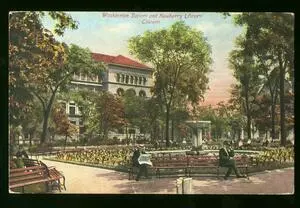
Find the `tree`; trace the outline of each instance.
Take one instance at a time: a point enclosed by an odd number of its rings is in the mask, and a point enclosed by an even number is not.
[[[138,96],[136,96],[133,90],[129,89],[130,90],[125,91],[123,98],[122,96],[122,101],[124,104],[124,108],[125,118],[129,125],[130,126],[134,127],[138,127],[141,129],[145,129],[145,127],[149,126],[149,120],[146,114],[147,109],[145,105],[146,101],[144,97]],[[128,139],[128,127],[126,124],[126,136]]]
[[[10,109],[9,114],[10,122],[15,123],[21,120],[25,113],[29,112],[31,107],[33,96],[26,88],[26,84],[45,75],[43,70],[47,67],[53,66],[62,52],[61,50],[61,46],[56,43],[53,37],[48,30],[43,27],[41,21],[41,17],[45,16],[46,12],[11,12],[9,15],[9,107]],[[77,28],[77,24],[70,16],[63,12],[47,12],[52,19],[56,20],[55,31],[57,34],[62,35],[65,29],[69,28],[73,29]]]
[[[65,136],[64,149],[65,149],[67,142],[68,137],[72,137],[74,135],[79,133],[78,127],[70,122],[64,108],[63,108],[61,104],[57,103],[56,104],[53,109],[53,120],[56,126],[56,132],[58,135],[62,135]]]
[[[235,86],[239,88],[239,96],[243,99],[240,99],[243,112],[246,116],[247,120],[247,126],[246,130],[247,130],[248,139],[251,139],[251,135],[252,111],[253,102],[257,95],[259,83],[258,77],[259,73],[254,61],[247,50],[244,50],[243,45],[244,40],[241,36],[237,38],[236,45],[238,49],[234,49],[230,54],[230,67],[233,71],[233,74],[239,84]]]
[[[62,64],[65,57],[64,46],[56,41],[50,31],[44,28],[41,22],[41,17],[45,16],[45,12],[13,12],[9,14],[9,96],[10,118],[12,122],[20,118],[24,112],[28,112],[30,107],[30,102],[33,98],[33,94],[30,85],[44,85],[49,74],[47,70],[56,68]],[[61,36],[66,28],[77,29],[77,24],[70,16],[63,12],[47,12],[51,17],[58,22],[55,26],[55,32]],[[45,138],[41,138],[41,142],[43,142]]]
[[[285,146],[286,142],[285,113],[285,79],[287,75],[293,84],[294,76],[294,15],[290,13],[243,13],[235,17],[235,22],[239,25],[247,25],[245,34],[246,40],[246,46],[256,59],[263,67],[267,67],[270,71],[279,69],[280,111],[280,121],[281,141],[281,145]]]
[[[203,35],[203,33],[185,25],[183,21],[175,22],[170,28],[156,31],[146,31],[144,34],[133,37],[129,40],[129,49],[131,54],[133,54],[143,62],[150,63],[154,66],[155,70],[154,74],[155,78],[154,89],[153,88],[154,95],[160,100],[160,104],[164,107],[166,114],[165,120],[166,124],[165,134],[166,142],[166,146],[170,146],[169,137],[169,124],[170,114],[175,105],[174,100],[181,98],[181,103],[188,102],[196,106],[202,98],[203,100],[203,94],[207,88],[209,67],[212,61],[211,57],[211,50],[209,45]]]
[[[152,142],[157,142],[161,136],[161,132],[163,121],[163,113],[160,105],[158,99],[157,99],[153,97],[151,98],[146,100],[144,110],[145,108],[146,113],[146,117],[148,120],[148,122],[147,122],[151,128],[151,136]]]
[[[47,78],[44,78],[28,85],[28,87],[33,94],[39,99],[43,107],[44,118],[43,123],[43,131],[41,137],[42,144],[46,139],[48,128],[48,122],[53,102],[58,91],[63,91],[67,90],[67,86],[69,85],[71,80],[74,73],[84,73],[91,77],[96,76],[100,76],[100,73],[103,71],[104,67],[102,63],[98,63],[93,60],[91,56],[91,52],[87,49],[83,49],[75,45],[71,45],[71,47],[67,49],[66,54],[67,56],[65,61],[62,65],[57,68],[48,68],[47,73],[48,74]]]
[[[95,114],[91,115],[89,121],[88,130],[91,131],[95,132],[100,134],[102,139],[107,139],[108,137],[108,133],[109,131],[114,129],[118,129],[126,124],[127,121],[125,120],[124,115],[124,105],[121,99],[112,94],[108,92],[101,92],[98,94],[100,95],[95,98],[93,107],[94,109]]]

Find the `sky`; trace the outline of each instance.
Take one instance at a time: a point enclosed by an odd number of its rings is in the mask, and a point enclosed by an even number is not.
[[[221,101],[225,101],[229,99],[230,95],[230,85],[235,82],[231,71],[228,66],[228,57],[229,53],[234,47],[234,41],[237,36],[242,33],[243,29],[233,24],[231,17],[224,18],[221,13],[185,12],[113,12],[68,12],[79,24],[77,30],[66,30],[64,37],[55,36],[59,41],[63,41],[69,44],[73,43],[84,48],[89,48],[92,52],[110,55],[123,55],[138,61],[135,57],[129,54],[128,45],[128,39],[134,36],[143,34],[147,30],[159,30],[170,26],[177,21],[182,20],[188,25],[198,30],[202,31],[212,49],[212,56],[213,62],[209,76],[209,89],[204,96],[205,100],[201,105],[214,105]],[[54,22],[46,16],[43,20],[44,26],[53,31]]]

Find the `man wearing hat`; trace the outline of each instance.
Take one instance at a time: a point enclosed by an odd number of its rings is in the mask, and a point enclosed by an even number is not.
[[[139,171],[136,178],[136,181],[139,181],[140,178],[143,173],[144,173],[145,177],[148,178],[148,173],[147,164],[140,164],[139,159],[141,155],[141,154],[145,154],[145,147],[143,145],[139,145],[135,147],[135,150],[132,157],[133,166],[139,168]]]
[[[235,173],[237,178],[243,178],[246,176],[241,175],[237,169],[236,166],[234,158],[233,160],[234,154],[234,150],[230,148],[229,142],[225,141],[223,142],[223,146],[219,151],[219,165],[222,167],[228,167],[228,170],[224,178],[226,181],[230,175],[232,171],[233,169]]]

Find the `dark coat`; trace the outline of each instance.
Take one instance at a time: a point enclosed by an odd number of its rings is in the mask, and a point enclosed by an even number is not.
[[[18,158],[22,158],[23,156],[28,159],[29,158],[28,155],[25,150],[20,151],[20,150],[16,153],[16,157]]]
[[[230,149],[227,149],[227,153],[224,148],[221,148],[219,151],[219,165],[221,166],[223,166],[231,159],[229,158],[234,156],[234,150]]]
[[[138,159],[140,156],[140,151],[139,150],[135,150],[133,154],[132,159],[133,166],[134,166],[138,167],[139,165]]]

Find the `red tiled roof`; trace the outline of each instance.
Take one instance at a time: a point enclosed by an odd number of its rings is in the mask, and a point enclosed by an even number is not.
[[[104,54],[96,53],[92,53],[92,56],[94,60],[103,62],[109,64],[115,64],[128,66],[138,68],[146,69],[150,70],[151,68],[145,65],[131,59],[121,55],[116,56],[112,56]]]

